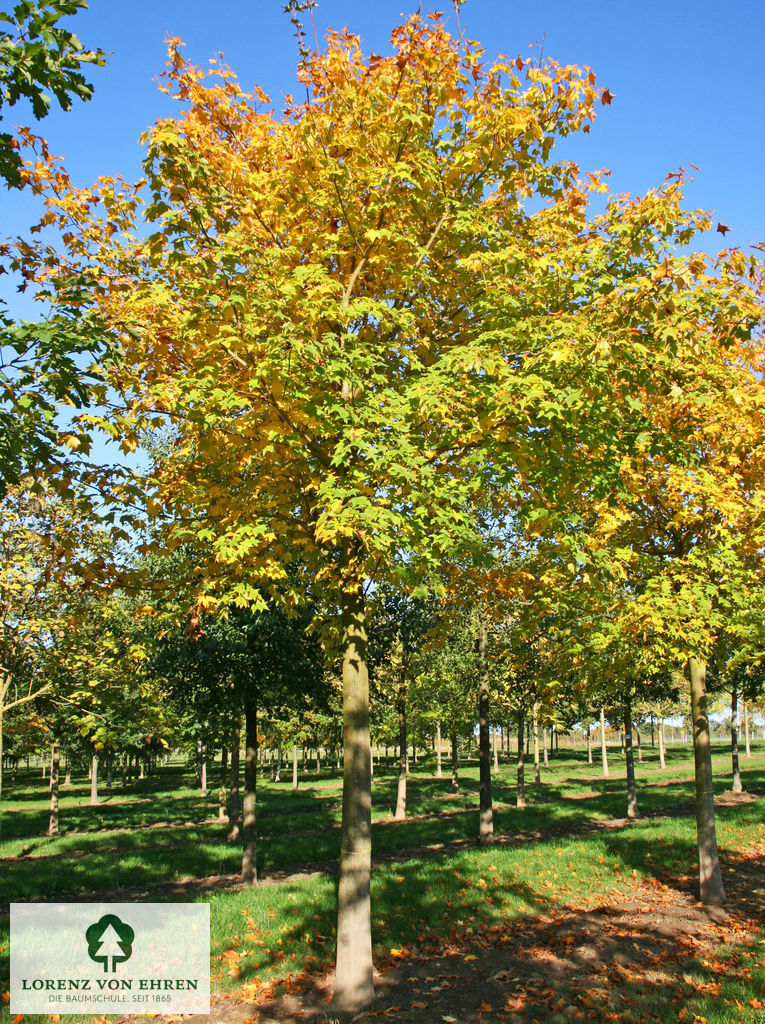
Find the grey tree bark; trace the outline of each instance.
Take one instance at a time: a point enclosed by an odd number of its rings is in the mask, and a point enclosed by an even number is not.
[[[218,793],[218,818],[221,822],[225,820],[226,816],[226,780],[228,768],[228,751],[224,744],[221,754],[221,766]]]
[[[50,836],[59,834],[59,779],[60,757],[60,744],[57,736],[54,736],[52,747],[52,752],[50,782],[50,808],[48,834]]]
[[[343,750],[344,754],[340,869],[338,893],[337,951],[333,1005],[341,1011],[357,1011],[368,1005],[374,997],[371,931],[370,883],[371,877],[371,794],[368,666],[364,597],[359,584],[357,591],[346,589],[342,595]]]
[[[602,760],[602,773],[603,777],[609,777],[609,770],[607,750],[605,728],[605,710],[601,706],[600,715],[601,754]]]
[[[488,640],[485,616],[482,611],[479,623],[479,644],[480,666],[479,693],[479,842],[483,845],[493,842],[493,822],[489,726],[489,687]]]
[[[98,769],[98,756],[94,754],[92,757],[91,766],[91,781],[90,804],[91,806],[95,806],[99,804],[97,783]]]
[[[525,717],[523,709],[520,709],[518,715],[518,743],[517,766],[517,807],[522,808],[526,807],[525,792],[524,765],[524,748],[523,741],[525,729]]]
[[[706,662],[692,657],[689,661],[689,670],[693,726],[696,796],[696,812],[699,858],[699,890],[701,902],[708,906],[724,903],[726,898],[720,866],[716,837],[711,751],[706,689]]]
[[[451,731],[451,787],[453,792],[458,792],[459,788],[459,779],[458,775],[459,765],[458,742],[456,731]]]
[[[627,783],[627,816],[634,819],[638,816],[634,762],[633,739],[633,730],[630,700],[624,704],[624,741]]]
[[[239,838],[239,787],[240,764],[241,726],[241,715],[237,712],[232,721],[231,748],[229,791],[228,826],[227,841],[232,843]]]
[[[397,789],[397,800],[394,819],[401,820],[406,817],[407,787],[407,754],[408,748],[407,725],[406,690],[402,682],[398,688],[397,705],[399,729],[399,745],[400,753]]]
[[[732,770],[732,783],[731,788],[734,793],[741,793],[743,790],[740,773],[740,768],[738,742],[738,686],[734,683],[731,693],[731,748]]]
[[[257,707],[254,697],[248,696],[245,701],[245,759],[242,827],[243,851],[241,876],[244,883],[251,884],[257,881],[256,857],[257,853],[256,807],[257,765]]]

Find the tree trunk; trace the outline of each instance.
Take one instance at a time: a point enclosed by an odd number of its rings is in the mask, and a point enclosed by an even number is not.
[[[526,807],[524,777],[524,750],[523,741],[525,729],[525,717],[523,709],[520,709],[518,715],[518,744],[517,767],[517,807],[521,808]]]
[[[239,786],[240,764],[241,728],[241,715],[237,712],[232,721],[231,758],[229,790],[229,824],[227,838],[227,842],[235,842],[239,836]]]
[[[716,840],[714,801],[710,738],[706,692],[706,663],[692,657],[689,662],[689,669],[693,726],[696,794],[696,811],[699,857],[699,883],[700,899],[705,905],[720,904],[726,901]]]
[[[320,749],[318,746],[316,749],[316,766],[315,773],[318,777],[321,773],[321,754]]]
[[[91,782],[90,805],[95,806],[99,804],[97,784],[98,764],[98,755],[92,755],[91,768]]]
[[[493,843],[493,823],[489,726],[489,687],[488,642],[486,622],[482,611],[479,623],[479,644],[480,666],[479,695],[479,840],[482,845]]]
[[[642,764],[643,762],[642,748],[641,737],[639,729],[635,725],[634,729],[634,733],[636,737],[637,743],[638,759],[638,763]]]
[[[48,833],[50,837],[59,833],[59,782],[60,748],[58,737],[54,737],[52,745],[50,800],[50,809]]]
[[[731,746],[732,768],[732,784],[731,788],[733,793],[741,793],[743,790],[740,773],[738,742],[738,687],[734,683],[731,693]]]
[[[541,748],[544,768],[549,768],[549,760],[547,742],[547,729],[543,725],[541,732]],[[553,732],[551,727],[549,735],[550,739],[550,753],[552,753]]]
[[[664,727],[664,721],[663,717],[659,717],[658,724],[658,731],[659,751],[660,765],[661,769],[666,769],[666,749]]]
[[[408,747],[406,705],[406,690],[402,683],[399,687],[397,698],[397,704],[399,727],[399,743],[400,751],[399,770],[397,790],[397,800],[394,819],[401,820],[406,817],[407,785],[407,751]]]
[[[534,757],[534,779],[536,784],[541,783],[540,762],[539,723],[538,720],[538,705],[535,703],[533,707],[533,716],[532,727],[534,747],[533,749]]]
[[[493,769],[494,773],[497,773],[499,769],[498,755],[497,740],[497,729],[495,726],[493,733]]]
[[[588,764],[591,765],[593,764],[593,754],[592,745],[591,726],[592,725],[588,724],[587,729],[587,748]]]
[[[226,816],[226,779],[228,771],[228,751],[224,744],[221,753],[221,764],[218,795],[218,818],[221,822],[225,820]]]
[[[281,771],[282,767],[283,759],[282,749],[280,745],[277,749],[276,769],[275,778],[275,783],[280,783],[281,779]]]
[[[257,765],[257,703],[251,695],[245,699],[245,758],[242,826],[243,848],[241,876],[244,883],[253,885],[257,880],[256,856],[257,852],[256,807]]]
[[[602,773],[603,777],[609,777],[609,771],[605,727],[605,715],[604,708],[601,706],[600,717],[601,749],[602,761]]]
[[[458,746],[458,741],[456,732],[452,730],[451,737],[451,786],[454,793],[458,792],[459,788],[459,784],[458,771],[459,767]]]
[[[371,795],[368,668],[364,599],[360,586],[355,592],[343,591],[342,602],[343,750],[344,754],[341,851],[338,896],[337,951],[333,1005],[341,1011],[359,1011],[374,999],[371,929],[370,887],[371,869]]]
[[[297,791],[299,786],[298,769],[298,748],[296,743],[293,746],[292,773],[292,790]]]
[[[745,733],[745,755],[747,759],[752,758],[750,738],[750,727],[748,707],[746,700],[744,700],[743,703],[744,711]]]
[[[207,769],[206,750],[206,746],[202,746],[201,751],[201,794],[203,798],[207,796]]]
[[[437,757],[437,778],[442,778],[442,762],[441,739],[441,724],[439,720],[437,724],[437,732],[436,736],[437,750],[436,749]]]
[[[638,814],[634,763],[632,718],[630,701],[626,701],[624,708],[624,738],[627,784],[627,817],[636,818]]]

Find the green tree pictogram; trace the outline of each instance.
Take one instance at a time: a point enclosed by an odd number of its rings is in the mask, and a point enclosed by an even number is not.
[[[108,914],[103,916],[86,930],[86,939],[88,943],[88,952],[91,959],[96,962],[103,963],[105,973],[110,970],[109,964],[111,960],[111,972],[116,971],[116,964],[127,961],[132,956],[132,945],[134,938],[134,930],[115,915]]]

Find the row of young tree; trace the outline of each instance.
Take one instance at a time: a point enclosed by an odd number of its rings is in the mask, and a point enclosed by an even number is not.
[[[605,178],[555,156],[557,141],[589,128],[597,107],[612,100],[590,71],[540,58],[486,61],[480,45],[450,36],[440,19],[416,16],[393,30],[390,55],[365,57],[353,34],[331,34],[324,52],[304,53],[298,72],[307,97],[277,114],[259,89],[247,94],[226,67],[203,72],[187,63],[173,40],[163,88],[182,103],[179,117],[161,120],[148,132],[144,179],[134,184],[106,178],[78,189],[40,141],[25,134],[19,176],[46,204],[38,230],[2,255],[51,306],[46,327],[37,329],[43,354],[52,336],[103,357],[80,375],[79,390],[43,369],[11,377],[7,401],[17,410],[51,409],[50,394],[90,406],[59,434],[60,448],[38,465],[32,490],[9,490],[11,535],[30,524],[14,503],[95,493],[92,511],[64,511],[46,534],[54,571],[49,577],[94,643],[129,648],[136,668],[131,698],[149,700],[154,673],[138,671],[150,654],[132,639],[134,617],[118,595],[139,593],[143,622],[180,614],[198,648],[186,658],[165,634],[175,676],[184,677],[214,629],[246,628],[236,616],[310,616],[326,664],[342,679],[344,784],[335,999],[341,1009],[363,1006],[373,997],[370,911],[371,789],[369,667],[390,679],[404,707],[415,678],[429,676],[456,717],[469,675],[477,688],[481,842],[491,842],[491,689],[511,694],[519,726],[552,695],[589,694],[620,707],[627,739],[635,702],[670,700],[680,671],[689,687],[696,763],[700,896],[708,904],[725,899],[715,840],[707,690],[712,665],[719,679],[755,686],[762,647],[763,454],[762,267],[755,251],[701,252],[697,237],[713,225],[707,214],[682,208],[682,172],[640,197],[609,194]],[[41,619],[40,664],[22,644],[3,665],[3,688],[19,708],[40,686],[62,694],[57,666],[71,665],[97,730],[111,669],[122,662]],[[153,444],[147,472],[92,466],[87,457],[98,428],[130,451]],[[244,680],[240,694],[245,737],[245,791],[252,795],[259,695]],[[266,693],[277,676],[303,686],[296,647],[275,646],[256,677]],[[416,619],[436,594],[446,625],[429,646]],[[255,828],[252,796],[244,804],[245,847]],[[218,714],[219,673],[209,677],[210,713]],[[47,570],[31,539],[32,582]],[[5,616],[3,642],[29,619]],[[11,341],[24,352],[31,331],[18,328]],[[96,517],[103,523],[103,538],[81,532]],[[12,584],[22,595],[31,584],[21,568]],[[97,593],[107,582],[123,589],[107,599]]]
[[[67,776],[88,761],[92,803],[98,803],[99,763],[108,794],[116,774],[122,788],[169,749],[187,748],[196,770],[197,784],[207,792],[207,760],[220,750],[219,817],[228,816],[230,840],[239,837],[240,748],[244,729],[250,758],[265,746],[276,753],[275,779],[288,778],[283,751],[291,749],[293,787],[297,787],[299,749],[314,748],[319,771],[322,751],[339,768],[341,760],[342,718],[337,665],[328,661],[316,636],[309,634],[316,609],[291,619],[273,607],[263,614],[233,607],[225,617],[190,617],[183,629],[157,605],[139,604],[124,591],[93,595],[90,580],[80,578],[85,547],[68,566],[78,572],[63,577],[56,573],[56,526],[71,540],[77,518],[72,501],[11,489],[4,505],[17,511],[16,530],[3,530],[7,570],[0,579],[6,683],[0,708],[0,748],[5,744],[4,763],[11,764],[51,746],[51,834],[58,832],[58,778],[62,752]],[[440,778],[444,741],[450,750],[452,788],[459,789],[459,747],[470,747],[476,727],[477,687],[484,667],[488,671],[493,764],[514,745],[517,761],[517,804],[525,806],[524,763],[532,748],[536,781],[549,743],[576,725],[586,737],[592,764],[592,729],[599,726],[603,775],[608,775],[605,722],[616,723],[628,773],[627,815],[637,815],[632,734],[642,761],[639,724],[658,732],[661,767],[665,766],[664,719],[683,714],[681,672],[592,680],[592,658],[572,669],[569,633],[552,625],[547,611],[539,610],[541,625],[533,636],[528,619],[528,595],[506,598],[487,630],[480,611],[470,608],[471,589],[456,603],[411,598],[383,586],[371,598],[370,664],[372,675],[370,738],[388,766],[391,746],[398,757],[399,778],[395,817],[405,818],[409,756],[433,748]],[[749,753],[748,709],[763,693],[761,668],[733,662],[729,646],[717,644],[711,663],[713,690],[729,692],[734,791],[741,788],[737,749],[739,701],[743,699]],[[244,856],[243,874],[254,880],[255,853]],[[245,802],[254,798],[254,776],[245,772]],[[178,575],[178,556],[166,559],[163,572]],[[485,806],[484,840],[490,833],[490,799]],[[158,580],[161,571],[155,557],[151,577]],[[480,760],[488,772],[488,747]]]

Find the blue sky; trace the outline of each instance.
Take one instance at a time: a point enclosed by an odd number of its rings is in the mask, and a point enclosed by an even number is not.
[[[765,238],[765,142],[763,138],[765,99],[765,0],[577,0],[468,0],[460,11],[463,30],[486,48],[487,54],[529,55],[544,38],[544,53],[560,62],[590,66],[615,97],[612,106],[602,108],[590,135],[579,138],[565,150],[585,169],[610,168],[612,190],[640,194],[681,166],[698,165],[687,197],[688,205],[710,210],[732,229],[725,242],[713,231],[702,240],[708,251],[730,243],[744,246]],[[173,104],[157,90],[156,78],[164,64],[166,35],[180,36],[187,42],[186,56],[203,65],[220,50],[245,87],[257,82],[280,108],[282,94],[295,90],[296,49],[291,22],[277,0],[91,0],[89,9],[68,20],[86,45],[112,52],[104,69],[92,69],[94,99],[65,113],[56,110],[35,129],[48,138],[53,152],[64,157],[76,183],[86,186],[100,173],[139,177],[141,153],[137,138],[154,120],[173,112]],[[391,30],[411,9],[401,0],[352,3],[347,0],[320,0],[314,17],[321,41],[328,25],[360,33],[366,51],[387,52]],[[0,235],[20,232],[34,218],[34,201],[11,192],[0,195]],[[7,124],[23,121],[28,113],[20,106],[5,110]],[[444,2],[450,28],[455,26],[453,8]]]

